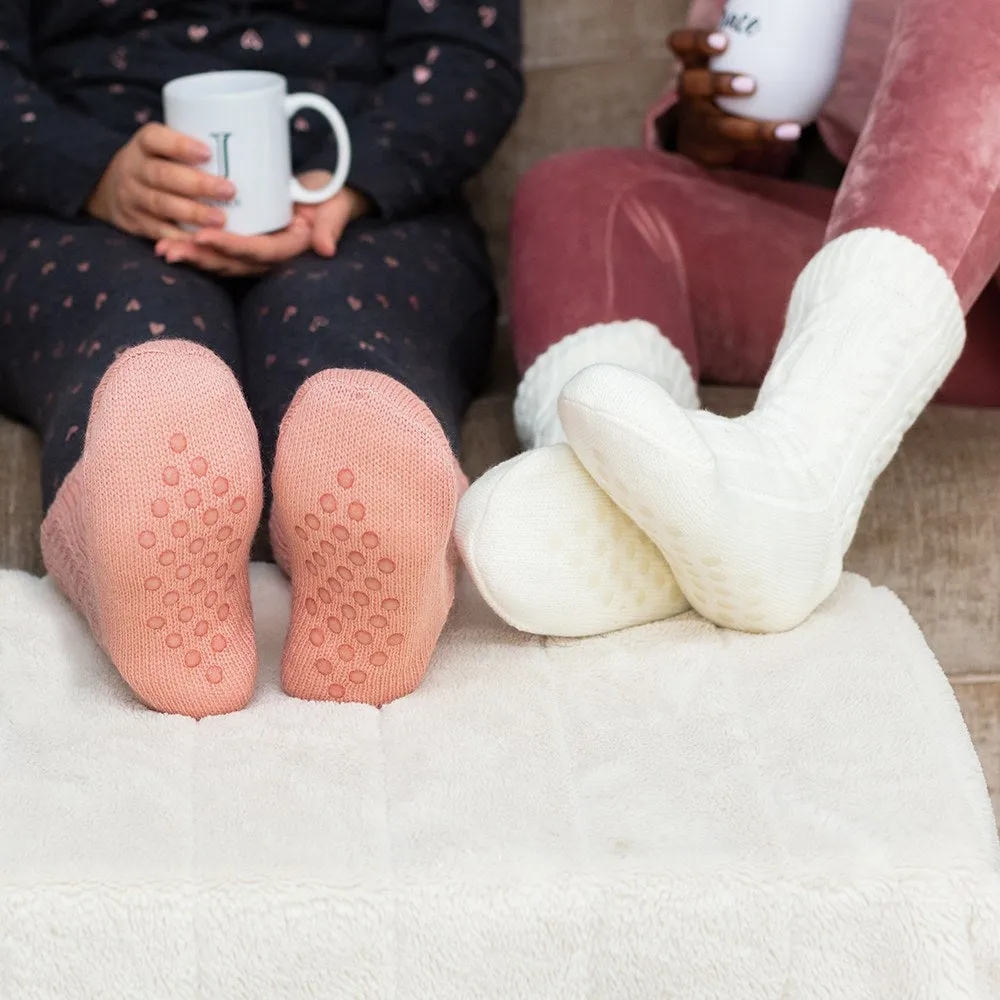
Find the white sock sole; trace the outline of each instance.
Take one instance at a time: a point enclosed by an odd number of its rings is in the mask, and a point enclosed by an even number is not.
[[[463,559],[484,599],[502,619],[521,631],[550,636],[581,637],[613,631],[670,617],[690,608],[654,543],[616,506],[587,473],[567,445],[531,450],[487,472],[469,488],[459,505],[455,536]]]

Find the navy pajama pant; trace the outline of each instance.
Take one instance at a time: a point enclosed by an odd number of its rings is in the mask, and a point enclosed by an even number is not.
[[[228,363],[240,380],[260,434],[265,473],[268,478],[280,421],[297,388],[311,375],[326,368],[361,368],[383,372],[407,386],[428,405],[457,449],[461,416],[487,376],[497,307],[491,270],[480,233],[462,207],[400,221],[359,220],[349,227],[333,260],[307,254],[260,279],[222,282],[187,266],[170,266],[155,256],[148,242],[124,235],[92,219],[69,223],[41,216],[0,217],[0,409],[33,427],[43,439],[43,499],[47,510],[60,484],[80,456],[93,393],[106,369],[125,348],[158,337],[186,338],[206,346]]]

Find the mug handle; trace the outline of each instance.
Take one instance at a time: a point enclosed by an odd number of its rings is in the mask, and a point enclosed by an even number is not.
[[[338,148],[338,160],[336,172],[329,182],[322,188],[314,190],[306,189],[295,177],[291,179],[291,193],[293,201],[303,204],[318,204],[331,198],[344,187],[351,164],[351,142],[349,132],[343,117],[334,105],[327,99],[318,95],[306,93],[291,94],[285,98],[285,108],[286,114],[290,120],[297,112],[306,109],[315,110],[324,116],[331,126]]]

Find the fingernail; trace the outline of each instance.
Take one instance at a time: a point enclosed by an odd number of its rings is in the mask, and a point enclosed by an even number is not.
[[[205,161],[211,159],[211,151],[208,146],[198,141],[192,141],[190,147],[192,157]]]
[[[774,133],[776,138],[783,141],[793,141],[798,140],[801,136],[802,130],[800,125],[793,123],[785,123],[777,127]]]
[[[231,200],[235,195],[235,187],[231,182],[225,181],[221,181],[216,187],[216,194],[220,199]]]
[[[226,215],[220,210],[214,209],[209,212],[209,218],[210,224],[221,227],[225,225],[226,219]]]
[[[731,82],[731,89],[738,94],[750,94],[754,92],[755,88],[755,82],[750,76],[736,76]]]
[[[708,36],[706,40],[709,47],[717,51],[722,51],[727,47],[728,41],[726,35],[720,32],[716,32]]]

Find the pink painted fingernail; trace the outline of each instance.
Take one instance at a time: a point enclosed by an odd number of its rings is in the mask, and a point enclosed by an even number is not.
[[[736,76],[731,82],[731,89],[738,94],[750,94],[754,92],[755,88],[755,82],[751,77],[745,76]]]
[[[716,32],[708,36],[706,40],[709,47],[717,51],[722,51],[727,47],[728,41],[726,35],[720,32]]]
[[[802,130],[800,125],[793,123],[785,123],[777,127],[774,133],[776,138],[783,141],[797,141],[801,136]]]

